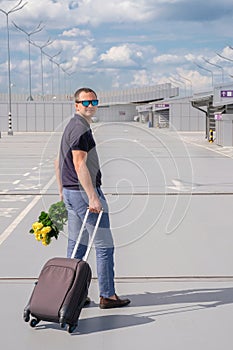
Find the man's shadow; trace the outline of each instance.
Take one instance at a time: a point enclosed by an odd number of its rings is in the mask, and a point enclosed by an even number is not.
[[[222,305],[229,304],[233,303],[233,287],[227,288],[212,288],[192,289],[178,290],[165,292],[151,293],[150,292],[143,294],[135,294],[129,296],[135,305],[136,306],[148,306],[176,304],[187,304],[187,303],[199,305],[203,307],[214,307]]]
[[[85,334],[105,331],[120,328],[144,325],[155,321],[156,316],[166,314],[171,314],[183,312],[188,312],[233,303],[233,288],[205,288],[201,289],[192,289],[178,290],[165,292],[138,294],[128,295],[128,298],[131,299],[131,307],[146,307],[151,306],[151,311],[142,311],[136,314],[130,315],[125,315],[118,314],[82,319],[80,319],[78,328],[76,334]],[[161,311],[161,308],[156,311],[156,306],[169,306]]]
[[[128,296],[131,300],[127,316],[125,313],[128,307],[124,309],[124,314],[122,314],[120,309],[115,309],[117,310],[114,315],[106,315],[102,314],[99,316],[84,318],[79,318],[78,326],[72,335],[78,335],[96,333],[117,329],[143,325],[156,321],[156,317],[163,315],[187,312],[193,312],[202,309],[224,305],[233,303],[233,288],[208,288],[204,289],[190,289],[153,293],[148,292],[141,294],[132,294]],[[147,307],[145,311],[141,310],[138,313],[130,314],[130,307]],[[37,329],[50,328],[60,328],[59,325],[53,324],[44,324],[46,325],[36,327]],[[91,302],[90,308],[98,306],[95,303]],[[148,310],[148,306],[151,306],[151,310]]]
[[[101,332],[118,329],[136,326],[144,325],[156,321],[152,318],[147,316],[139,315],[127,315],[118,313],[120,314],[108,315],[101,315],[96,317],[92,317],[84,319],[80,319],[78,326],[76,330],[73,334],[75,335],[82,334],[89,334]]]

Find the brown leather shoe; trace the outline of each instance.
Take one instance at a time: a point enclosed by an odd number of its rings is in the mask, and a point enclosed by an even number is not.
[[[120,299],[116,294],[117,299],[116,300],[102,297],[100,297],[100,302],[99,307],[102,309],[117,308],[127,306],[131,301],[128,299]]]

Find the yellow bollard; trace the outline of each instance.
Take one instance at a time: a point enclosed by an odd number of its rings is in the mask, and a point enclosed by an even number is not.
[[[211,128],[209,131],[209,143],[213,143],[214,142],[213,131]]]

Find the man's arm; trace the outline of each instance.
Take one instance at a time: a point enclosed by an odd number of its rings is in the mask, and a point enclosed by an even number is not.
[[[55,170],[56,177],[59,193],[61,202],[63,200],[62,185],[60,175],[59,162],[57,158],[54,162]]]
[[[77,150],[73,150],[72,153],[74,166],[79,180],[88,197],[89,201],[89,207],[90,211],[95,212],[100,212],[102,208],[101,203],[97,195],[93,186],[89,170],[88,169],[86,163],[87,157],[87,153],[84,151]]]

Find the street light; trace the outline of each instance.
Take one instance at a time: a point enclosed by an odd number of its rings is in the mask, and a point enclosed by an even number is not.
[[[28,32],[17,25],[12,21],[13,24],[16,28],[17,29],[27,35],[28,47],[28,57],[29,75],[29,95],[27,99],[29,101],[33,101],[31,83],[31,35],[35,34],[43,30],[44,26],[43,27],[41,26],[42,22],[40,22],[36,28],[30,32]]]
[[[54,96],[54,76],[53,76],[54,74],[53,63],[56,63],[53,61],[53,57],[54,58],[61,54],[62,50],[61,50],[52,56],[44,52],[44,53],[48,58],[49,56],[49,60],[51,63],[51,93],[53,99]]]
[[[43,48],[47,47],[47,46],[52,44],[54,42],[49,39],[42,45],[39,45],[34,42],[31,42],[32,44],[40,49],[41,55],[41,83],[42,95],[42,99],[44,99],[44,85],[43,68]]]
[[[192,95],[192,89],[193,91],[192,86],[192,81],[191,80],[187,78],[182,76],[183,75],[178,74],[180,78],[185,80],[189,82],[190,84],[190,91],[191,89],[190,93],[191,91],[191,97]]]
[[[11,81],[11,71],[10,50],[10,46],[9,27],[9,16],[10,14],[20,10],[28,3],[26,1],[23,5],[22,2],[24,0],[20,0],[17,4],[8,11],[1,9],[0,10],[6,17],[7,35],[7,49],[8,55],[7,53],[8,59],[8,106],[9,110],[8,117],[8,124],[9,126],[8,131],[8,135],[13,135],[12,124],[12,113],[11,98],[12,100],[11,91],[11,86],[12,88]]]
[[[222,83],[224,83],[224,72],[223,67],[222,67],[219,65],[213,63],[203,57],[202,58],[206,63],[210,63],[209,64],[221,69],[222,71]]]
[[[205,68],[198,64],[194,62],[195,65],[201,69],[202,69],[211,73],[212,79],[212,88],[213,86],[213,72],[210,70],[206,68]]]
[[[57,66],[58,82],[58,95],[60,99],[61,91],[60,76],[60,69],[62,69],[61,65],[65,62],[63,62],[59,63],[55,61],[53,61]]]
[[[186,84],[180,80],[176,79],[173,75],[171,79],[170,77],[169,79],[172,83],[177,84],[177,83],[183,86],[184,86],[185,96],[185,98],[187,94],[186,91]]]
[[[233,62],[233,59],[228,58],[218,53],[216,53],[219,57],[223,59],[228,61]],[[233,76],[229,74],[228,74],[232,79]]]
[[[219,57],[225,60],[227,60],[233,62],[233,59],[228,58],[218,53],[216,53]]]
[[[71,77],[75,74],[77,73],[75,71],[70,73],[66,72],[69,77],[69,97],[73,96],[72,95],[71,86]]]
[[[71,66],[66,69],[65,69],[61,67],[62,70],[64,74],[64,93],[67,94],[66,78],[66,75],[69,76],[68,70],[72,68],[72,64]]]

